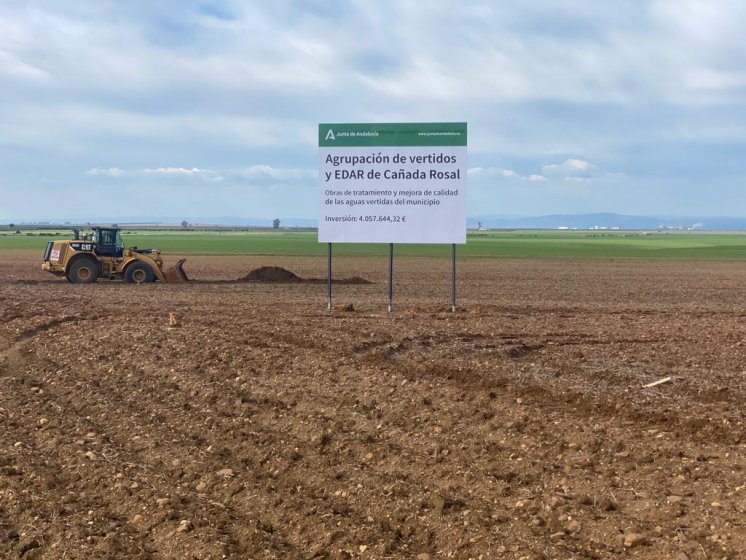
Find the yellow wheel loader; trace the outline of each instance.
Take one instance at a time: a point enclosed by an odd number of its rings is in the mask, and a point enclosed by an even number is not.
[[[94,227],[92,235],[79,238],[77,232],[74,240],[48,241],[44,254],[42,269],[59,276],[65,276],[70,283],[94,283],[100,278],[111,279],[123,279],[129,283],[149,283],[157,280],[167,282],[184,282],[189,280],[183,269],[184,258],[164,272],[160,251],[155,249],[139,249],[135,247],[125,249],[120,233],[120,229],[115,227]]]

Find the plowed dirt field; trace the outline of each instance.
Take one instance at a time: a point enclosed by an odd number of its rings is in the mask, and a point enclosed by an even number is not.
[[[316,283],[267,284],[238,281],[259,266],[281,266],[304,278],[325,278],[325,258],[193,257],[184,266],[195,282],[183,285],[70,284],[41,272],[38,254],[8,252],[0,255],[0,557],[31,559],[459,559],[632,558],[692,560],[746,558],[746,264],[742,262],[469,260],[459,263],[459,313],[450,314],[450,261],[397,258],[394,314],[386,313],[386,260],[337,258],[334,275],[369,279],[373,284],[335,285],[335,312],[326,312],[326,286]],[[667,382],[647,388],[643,385],[669,377]]]

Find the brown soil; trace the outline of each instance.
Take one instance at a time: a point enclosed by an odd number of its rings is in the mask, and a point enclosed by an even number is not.
[[[459,313],[449,314],[449,260],[398,259],[393,314],[386,313],[386,259],[338,258],[335,275],[363,275],[377,284],[338,286],[333,302],[355,312],[327,311],[325,287],[305,283],[269,284],[230,281],[255,264],[255,259],[191,257],[186,266],[195,283],[71,285],[41,272],[37,254],[0,253],[0,558],[268,559],[613,558],[679,559],[746,558],[746,431],[746,264],[737,262],[472,260],[459,263]],[[286,258],[275,261],[310,279],[325,275],[325,259]],[[665,376],[672,381],[650,388],[642,386]]]

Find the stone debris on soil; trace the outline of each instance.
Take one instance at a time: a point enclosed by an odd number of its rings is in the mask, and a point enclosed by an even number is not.
[[[639,546],[644,544],[648,541],[645,536],[639,533],[629,533],[624,536],[623,545],[627,548],[631,548]]]
[[[168,318],[168,327],[171,328],[176,328],[180,327],[180,323],[173,312],[170,312]]]

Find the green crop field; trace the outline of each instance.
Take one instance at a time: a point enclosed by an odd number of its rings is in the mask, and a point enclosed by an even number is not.
[[[746,259],[746,233],[699,232],[648,233],[636,232],[549,231],[477,231],[469,233],[466,245],[457,246],[458,257],[599,258],[730,259]],[[327,245],[318,243],[316,233],[311,231],[232,231],[228,232],[156,231],[123,231],[125,245],[146,248],[158,248],[165,254],[186,255],[326,255]],[[41,254],[48,240],[68,238],[69,232],[30,231],[19,234],[0,233],[0,250],[37,250]],[[389,247],[384,244],[334,244],[333,249],[334,255],[386,255]],[[410,256],[450,256],[450,246],[397,244],[394,254]]]

